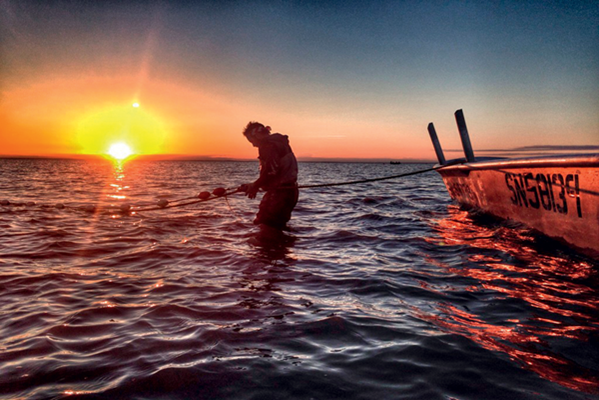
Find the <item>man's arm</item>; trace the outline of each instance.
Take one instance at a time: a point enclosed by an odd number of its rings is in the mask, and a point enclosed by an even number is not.
[[[259,148],[260,170],[260,174],[257,180],[250,184],[245,194],[251,199],[255,198],[260,188],[268,187],[271,182],[277,177],[279,164],[275,146],[266,144]]]

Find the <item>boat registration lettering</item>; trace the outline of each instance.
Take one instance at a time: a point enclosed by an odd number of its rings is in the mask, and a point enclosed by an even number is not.
[[[477,197],[468,184],[460,182],[453,182],[449,184],[448,183],[447,187],[451,197],[456,199],[460,199],[462,201],[468,203],[466,204],[474,205],[478,204]]]
[[[574,198],[576,207],[577,216],[582,219],[582,207],[580,197],[579,182],[579,178],[578,174],[569,174],[564,177],[562,174],[535,174],[529,172],[527,173],[505,173],[505,180],[507,187],[511,193],[511,200],[514,205],[528,208],[541,209],[562,214],[568,214],[569,210],[568,205],[568,198]]]

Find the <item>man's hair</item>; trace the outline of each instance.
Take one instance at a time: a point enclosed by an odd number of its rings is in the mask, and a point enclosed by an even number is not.
[[[269,131],[269,129],[267,128],[262,124],[258,122],[252,121],[246,125],[246,126],[243,131],[243,135],[247,137],[249,133],[250,132],[255,129],[258,128],[259,131],[266,129]]]
[[[264,124],[263,126],[260,122],[252,121],[250,121],[245,127],[243,130],[243,135],[246,136],[252,131],[257,128],[264,128]]]

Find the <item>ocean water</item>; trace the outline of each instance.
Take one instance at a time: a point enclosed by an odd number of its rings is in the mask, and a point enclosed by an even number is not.
[[[485,399],[599,399],[599,263],[522,227],[469,213],[453,205],[438,174],[431,172],[392,180],[344,186],[303,189],[288,232],[263,237],[252,223],[259,202],[238,194],[185,206],[128,213],[117,211],[123,203],[153,209],[159,200],[183,199],[219,187],[234,188],[257,177],[256,162],[131,161],[119,166],[104,160],[1,159],[0,164],[0,399],[423,399],[472,400]],[[417,164],[300,163],[300,185],[332,183],[395,175],[431,167]]]

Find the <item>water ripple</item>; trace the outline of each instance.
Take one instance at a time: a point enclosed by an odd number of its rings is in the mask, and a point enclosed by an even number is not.
[[[139,204],[155,204],[156,200],[181,198],[211,187],[232,187],[255,178],[257,163],[213,162],[133,162],[117,172],[104,161],[48,160],[0,160],[2,195],[20,206],[0,206],[0,399],[90,398],[180,399],[199,398],[261,399],[265,398],[430,399],[599,399],[599,325],[598,266],[596,260],[589,260],[523,228],[470,214],[451,204],[439,177],[435,173],[373,184],[303,191],[289,231],[265,243],[252,241],[258,233],[251,221],[258,203],[239,196],[196,207],[129,215],[88,213],[68,206],[119,204],[112,190]],[[303,183],[333,182],[395,174],[426,167],[414,165],[308,163],[300,166]]]

